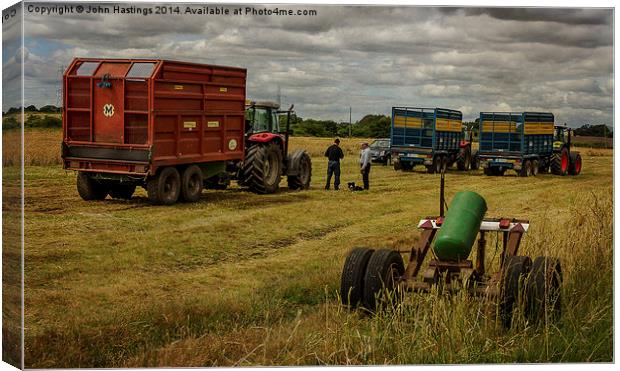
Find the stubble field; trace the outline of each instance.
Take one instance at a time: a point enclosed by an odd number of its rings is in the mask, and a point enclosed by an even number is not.
[[[25,279],[26,367],[88,367],[373,364],[467,363],[613,361],[613,213],[612,150],[582,150],[584,169],[579,177],[544,175],[529,178],[485,176],[479,171],[463,173],[452,170],[446,175],[448,200],[459,190],[478,191],[488,202],[487,216],[505,216],[531,219],[531,227],[522,244],[522,252],[531,256],[549,255],[561,258],[564,280],[561,322],[532,326],[517,320],[515,328],[503,331],[480,300],[462,295],[409,295],[396,312],[371,316],[341,308],[337,295],[342,265],[348,251],[355,245],[404,249],[416,241],[420,233],[415,227],[422,216],[437,214],[439,177],[422,171],[396,172],[390,167],[372,166],[370,192],[324,191],[326,160],[321,156],[330,139],[292,138],[292,148],[309,148],[313,162],[312,188],[307,191],[289,191],[285,188],[273,195],[256,195],[234,186],[225,191],[204,191],[200,203],[169,206],[150,206],[142,189],[129,201],[84,202],[75,191],[75,174],[63,171],[58,163],[59,131],[27,131],[25,189]],[[344,140],[343,181],[362,182],[356,164],[358,139]],[[3,165],[5,182],[19,171],[5,154]],[[492,240],[487,251],[489,259],[498,256]],[[4,132],[4,145],[11,144],[10,132]]]

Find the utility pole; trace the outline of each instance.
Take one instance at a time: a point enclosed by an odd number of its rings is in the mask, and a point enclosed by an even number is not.
[[[352,132],[352,108],[350,105],[349,116],[349,139],[351,138]]]

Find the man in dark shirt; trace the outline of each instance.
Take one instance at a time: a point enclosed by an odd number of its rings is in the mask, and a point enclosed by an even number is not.
[[[344,156],[342,149],[339,147],[340,141],[339,139],[335,139],[334,143],[326,150],[325,155],[328,159],[327,174],[327,181],[325,186],[325,190],[329,190],[331,181],[332,174],[336,175],[335,176],[334,187],[335,191],[339,189],[340,179],[340,161]]]

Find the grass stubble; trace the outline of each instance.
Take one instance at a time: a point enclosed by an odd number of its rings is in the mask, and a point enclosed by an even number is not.
[[[480,193],[488,201],[488,215],[530,218],[531,228],[522,243],[522,254],[560,257],[564,276],[562,321],[531,326],[518,316],[513,330],[502,330],[484,301],[461,294],[448,296],[436,293],[407,295],[397,309],[370,316],[340,307],[337,295],[341,268],[348,251],[355,246],[408,248],[420,235],[415,227],[419,218],[437,213],[438,177],[419,170],[402,173],[380,165],[372,167],[370,192],[322,191],[326,163],[322,154],[330,139],[292,138],[292,148],[308,148],[313,160],[313,187],[303,192],[282,191],[274,195],[258,196],[233,186],[227,191],[205,191],[200,203],[164,207],[148,205],[142,188],[131,201],[83,202],[75,192],[75,174],[61,170],[58,160],[59,131],[42,130],[27,134],[25,183],[25,259],[26,367],[91,367],[272,365],[423,364],[542,362],[611,362],[613,353],[613,219],[612,150],[583,150],[584,169],[580,177],[539,176],[525,179],[514,176],[486,177],[479,172],[461,173],[450,171],[447,176],[447,197],[464,188]],[[356,166],[358,139],[344,140],[343,182],[361,180]],[[19,170],[5,159],[3,170],[7,178]],[[498,255],[493,241],[487,249],[488,259]]]

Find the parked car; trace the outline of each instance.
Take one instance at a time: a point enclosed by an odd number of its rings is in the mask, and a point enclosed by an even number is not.
[[[370,144],[371,158],[371,162],[381,163],[384,165],[391,163],[390,142],[390,138],[381,138],[375,140]]]

